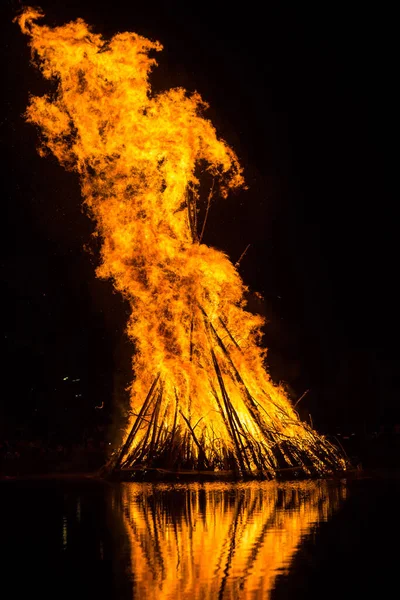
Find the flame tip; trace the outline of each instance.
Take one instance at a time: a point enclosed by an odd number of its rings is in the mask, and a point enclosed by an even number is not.
[[[36,20],[44,17],[45,15],[43,11],[40,7],[27,6],[20,9],[15,17],[14,16],[13,22],[17,22],[20,26],[21,30],[24,34],[30,34],[33,23]]]

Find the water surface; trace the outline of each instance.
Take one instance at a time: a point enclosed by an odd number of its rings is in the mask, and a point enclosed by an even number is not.
[[[116,484],[77,482],[6,483],[0,486],[2,506],[0,521],[2,546],[4,553],[1,570],[3,590],[10,589],[7,598],[46,597],[129,599],[255,599],[278,598],[357,597],[362,592],[366,598],[374,585],[379,583],[381,591],[394,575],[390,560],[397,561],[396,553],[388,550],[387,536],[399,542],[399,486],[397,480],[360,483],[349,487],[345,482],[314,481],[279,484],[273,482],[233,484]],[[360,572],[360,565],[371,572]]]

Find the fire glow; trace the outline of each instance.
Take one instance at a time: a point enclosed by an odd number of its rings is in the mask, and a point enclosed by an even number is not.
[[[110,279],[132,308],[126,331],[135,345],[130,418],[121,448],[115,459],[117,467],[185,469],[221,471],[232,470],[240,475],[257,473],[272,478],[280,468],[300,467],[307,474],[319,474],[347,466],[330,442],[300,420],[281,386],[274,385],[265,369],[265,353],[260,344],[263,318],[246,311],[244,295],[247,290],[236,268],[225,254],[202,243],[202,229],[197,223],[200,181],[196,175],[199,164],[215,181],[210,195],[227,197],[229,191],[244,185],[241,167],[233,150],[217,136],[212,123],[201,115],[207,107],[199,95],[179,88],[153,95],[148,79],[155,60],[149,57],[150,51],[160,51],[162,46],[134,33],[120,33],[107,41],[95,33],[80,19],[60,27],[39,26],[35,21],[44,15],[38,10],[27,7],[18,19],[22,31],[29,36],[33,59],[45,78],[56,84],[56,91],[44,97],[32,97],[25,117],[40,127],[44,141],[40,152],[51,151],[64,168],[78,172],[85,206],[95,224],[102,243],[99,277]]]
[[[184,486],[133,484],[125,484],[115,489],[113,509],[115,515],[121,515],[125,531],[129,539],[131,569],[135,574],[133,582],[135,597],[141,598],[222,599],[268,599],[277,581],[289,572],[290,566],[303,540],[315,532],[319,524],[328,520],[340,507],[345,500],[347,491],[345,486],[330,486],[327,481],[313,481],[279,484],[272,482],[254,482],[236,485],[216,483]]]

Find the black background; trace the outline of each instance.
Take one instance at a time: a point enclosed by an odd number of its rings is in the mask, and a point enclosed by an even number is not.
[[[155,3],[42,0],[48,25],[60,25],[80,16],[105,37],[129,29],[164,44],[151,80],[155,92],[175,86],[198,91],[210,105],[208,113],[218,132],[236,151],[243,165],[249,189],[213,204],[204,241],[226,251],[235,262],[247,245],[251,245],[239,268],[246,284],[263,294],[266,302],[258,307],[269,320],[265,335],[271,375],[277,381],[286,382],[294,400],[309,389],[298,407],[304,419],[311,413],[315,426],[326,431],[355,428],[372,430],[400,422],[399,387],[397,208],[394,179],[397,136],[395,132],[395,99],[396,66],[394,14],[332,5],[297,9],[248,1],[236,9],[234,3]],[[130,379],[129,366],[133,349],[123,333],[128,310],[109,283],[95,279],[96,249],[92,236],[93,225],[81,209],[78,177],[63,170],[53,158],[42,159],[37,155],[38,133],[21,118],[31,93],[42,95],[49,87],[30,63],[27,39],[11,21],[21,6],[19,1],[2,2],[2,106],[0,116],[3,158],[2,339],[4,350],[0,419],[2,435],[21,429],[45,436],[50,429],[77,439],[98,420],[108,423],[115,415]]]

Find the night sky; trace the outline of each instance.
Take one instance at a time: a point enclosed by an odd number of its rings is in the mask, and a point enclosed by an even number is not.
[[[400,422],[397,208],[394,192],[395,122],[395,83],[396,79],[394,15],[332,6],[317,9],[297,10],[276,7],[276,3],[265,3],[263,15],[258,3],[244,3],[239,11],[229,3],[155,3],[42,0],[47,24],[61,25],[80,16],[106,37],[127,29],[159,41],[165,46],[151,80],[155,91],[177,86],[199,91],[210,106],[208,113],[218,132],[236,151],[243,165],[249,189],[213,204],[204,241],[227,252],[234,262],[251,243],[239,269],[246,283],[266,298],[259,307],[270,321],[264,330],[272,378],[286,382],[293,399],[310,390],[298,406],[302,416],[324,431],[366,428],[370,430]],[[21,2],[2,1],[2,106],[0,117],[3,164],[3,203],[1,269],[3,288],[2,326],[3,370],[0,409],[0,436],[21,430],[25,435],[79,436],[95,422],[112,422],[124,400],[124,388],[129,382],[129,364],[133,349],[123,333],[128,309],[109,283],[94,278],[98,247],[91,235],[95,226],[82,211],[77,175],[65,172],[53,158],[42,159],[37,155],[38,132],[21,118],[31,93],[42,95],[49,86],[29,63],[27,39],[12,22]]]

